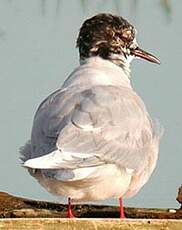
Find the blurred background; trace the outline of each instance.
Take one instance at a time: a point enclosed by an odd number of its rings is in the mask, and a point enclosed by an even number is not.
[[[132,82],[136,91],[143,99],[152,117],[158,119],[165,130],[161,143],[159,161],[156,169],[150,180],[145,186],[135,197],[125,201],[125,205],[129,206],[144,207],[179,207],[175,200],[177,189],[182,182],[182,143],[181,139],[182,127],[182,109],[181,105],[182,93],[181,87],[182,81],[181,67],[182,45],[181,41],[182,35],[182,16],[181,12],[182,6],[182,1],[176,0],[145,0],[76,0],[9,0],[0,2],[0,101],[1,105],[0,120],[0,138],[1,142],[0,161],[0,190],[19,196],[35,199],[56,201],[59,199],[47,193],[21,166],[19,159],[19,148],[30,138],[33,117],[38,106],[43,99],[52,92],[60,87],[64,80],[79,63],[78,50],[74,47],[80,26],[85,19],[99,12],[108,12],[123,16],[136,26],[138,33],[138,42],[140,46],[158,56],[161,60],[161,66],[154,65],[138,59],[132,62]],[[100,203],[117,205],[117,200],[108,200]]]

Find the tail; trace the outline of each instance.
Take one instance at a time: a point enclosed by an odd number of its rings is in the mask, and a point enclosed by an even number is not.
[[[19,151],[20,153],[20,159],[22,162],[23,163],[26,161],[31,158],[32,148],[31,141],[30,140],[28,141],[27,142],[24,146],[20,147]]]

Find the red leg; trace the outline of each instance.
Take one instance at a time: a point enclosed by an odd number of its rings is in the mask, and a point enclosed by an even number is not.
[[[119,199],[120,209],[120,219],[124,219],[125,217],[123,204],[123,200],[121,196]]]
[[[69,196],[68,201],[68,205],[67,214],[67,218],[74,218],[74,216],[72,212],[71,205],[71,199]]]

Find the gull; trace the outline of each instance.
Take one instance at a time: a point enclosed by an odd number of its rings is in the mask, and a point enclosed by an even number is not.
[[[119,16],[101,13],[86,20],[81,27],[77,41],[80,57],[80,64],[66,79],[61,88],[49,95],[40,105],[36,111],[30,140],[21,149],[21,157],[24,167],[28,169],[29,173],[49,192],[56,195],[68,197],[68,217],[73,217],[71,202],[90,201],[95,201],[113,198],[119,199],[120,207],[120,218],[124,217],[122,198],[128,198],[135,195],[149,179],[157,163],[160,139],[162,134],[162,129],[159,124],[152,121],[142,100],[133,89],[131,83],[130,64],[133,58],[143,59],[157,64],[161,62],[153,55],[139,48],[136,38],[136,30],[128,21]]]

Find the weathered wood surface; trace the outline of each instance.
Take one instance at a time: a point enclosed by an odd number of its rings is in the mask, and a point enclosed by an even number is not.
[[[65,218],[66,216],[67,207],[65,204],[61,204],[41,201],[37,201],[28,199],[21,198],[9,195],[8,193],[0,192],[0,218]],[[157,209],[139,208],[135,208],[125,207],[125,216],[128,218],[164,219],[182,219],[182,208],[176,209]],[[97,205],[88,205],[84,204],[82,205],[74,205],[73,208],[74,215],[79,218],[119,218],[119,208],[115,206]]]
[[[75,229],[84,230],[120,230],[118,229],[125,230],[182,230],[182,220],[170,220],[162,219],[164,220],[148,219],[127,219],[123,220],[117,219],[83,219],[51,218],[24,218],[16,219],[0,219],[0,229],[3,230],[12,230],[10,229],[17,230],[77,230]]]

